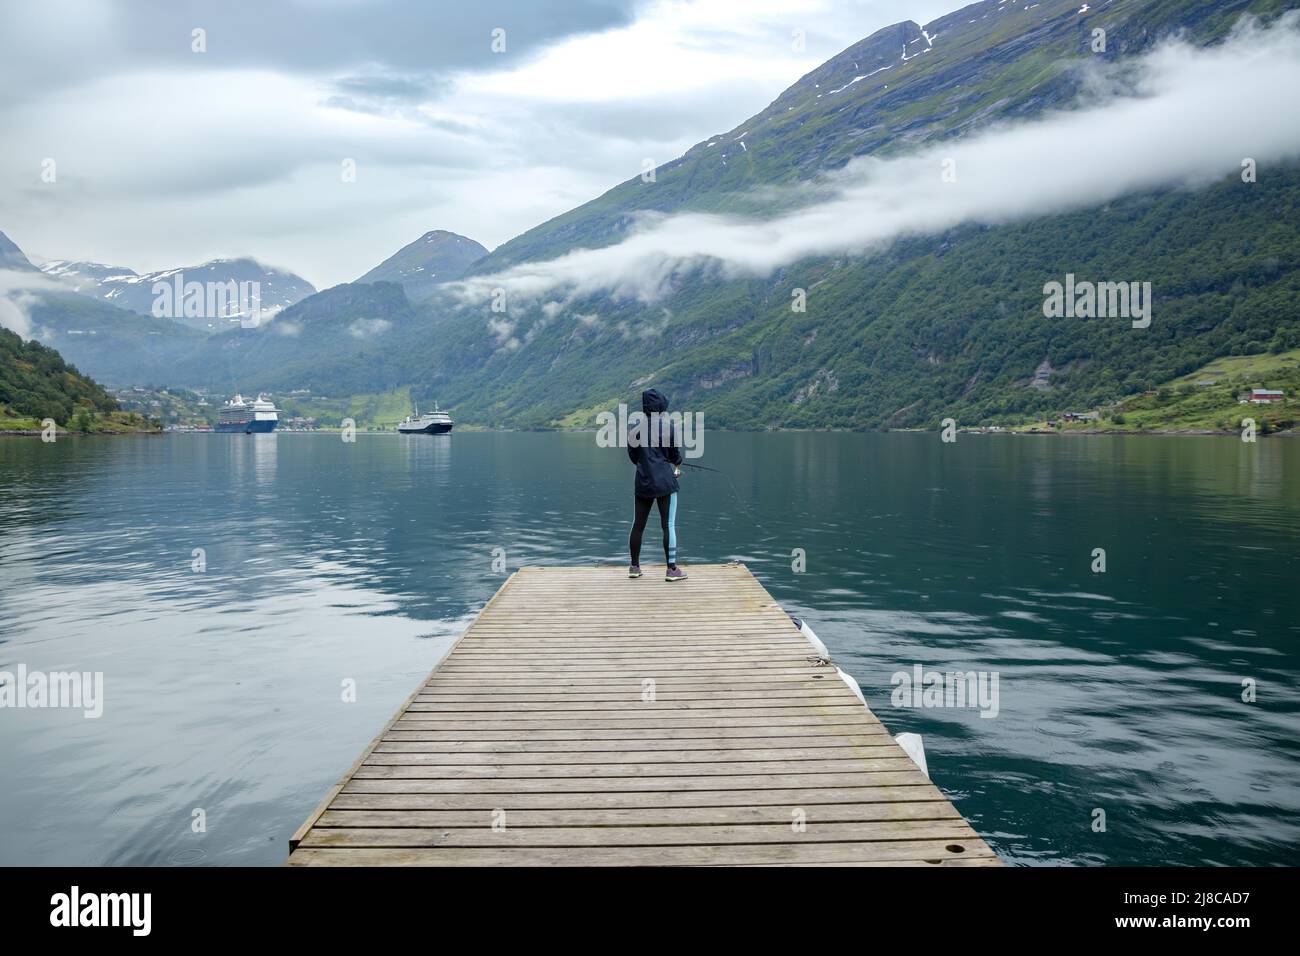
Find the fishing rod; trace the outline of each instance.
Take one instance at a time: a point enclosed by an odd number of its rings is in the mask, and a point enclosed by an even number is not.
[[[680,466],[721,475],[726,481],[733,496],[740,508],[755,527],[765,534],[770,534],[767,530],[753,515],[743,501],[729,475],[718,469],[683,461]]]

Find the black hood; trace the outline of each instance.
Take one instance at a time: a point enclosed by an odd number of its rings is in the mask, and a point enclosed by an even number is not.
[[[642,396],[642,410],[646,415],[656,412],[661,413],[667,411],[669,403],[667,398],[660,392],[654,388],[643,391]]]

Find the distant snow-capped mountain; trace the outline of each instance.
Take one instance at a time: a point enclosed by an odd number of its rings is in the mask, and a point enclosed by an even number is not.
[[[99,287],[104,281],[114,281],[128,277],[139,278],[137,273],[127,267],[111,266],[93,262],[79,261],[54,260],[44,264],[39,268],[48,275],[66,281],[73,290],[96,294]]]
[[[217,259],[196,266],[139,274],[128,268],[83,261],[53,260],[40,266],[43,272],[67,285],[70,290],[95,297],[135,313],[170,318],[202,331],[219,331],[248,320],[255,309],[264,319],[317,292],[313,285],[296,274],[263,265],[250,258]]]

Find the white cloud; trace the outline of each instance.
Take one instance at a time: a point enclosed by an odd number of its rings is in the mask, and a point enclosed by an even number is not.
[[[542,55],[511,70],[467,77],[465,91],[538,101],[603,102],[683,95],[703,88],[730,85],[737,77],[782,88],[823,60],[806,49],[797,53],[783,24],[804,24],[811,18],[824,18],[832,4],[815,0],[709,0],[691,3],[680,0],[659,0],[646,6],[637,20],[625,28],[570,38],[547,49]]]
[[[142,272],[241,254],[285,265],[321,288],[354,279],[432,227],[451,229],[493,247],[637,174],[645,157],[661,163],[759,111],[802,73],[870,33],[900,19],[934,16],[959,0],[656,0],[643,4],[632,24],[592,34],[561,34],[533,53],[484,54],[471,68],[458,64],[418,99],[419,82],[403,85],[413,57],[407,37],[365,26],[365,62],[325,68],[307,53],[348,49],[350,36],[316,35],[304,49],[245,59],[228,45],[230,29],[212,31],[209,54],[188,54],[188,31],[157,33],[157,16],[135,23],[106,3],[77,4],[64,16],[21,15],[0,59],[0,74],[22,83],[22,96],[0,97],[6,149],[0,153],[0,226],[34,256],[122,263]],[[464,17],[433,4],[412,14],[377,3],[374,17],[417,17],[412,30]],[[136,55],[135,40],[181,46],[175,55]],[[393,76],[404,95],[361,102]],[[40,182],[40,161],[49,156],[58,162],[58,183]],[[358,160],[357,182],[340,183],[340,161],[347,156]],[[538,13],[528,0],[509,18],[522,24]],[[805,31],[806,50],[794,52],[790,34]],[[359,108],[338,105],[341,87]],[[290,17],[269,12],[279,30]]]
[[[0,326],[17,334],[24,339],[29,339],[33,338],[31,323],[25,309],[26,302],[19,301],[18,297],[0,297]]]
[[[29,310],[38,300],[37,293],[43,293],[67,290],[64,286],[40,272],[0,269],[0,326],[9,329],[25,339],[40,338],[42,330],[33,328]]]
[[[390,329],[392,325],[391,321],[383,319],[356,319],[349,325],[348,332],[352,337],[360,339],[373,337],[381,334]]]
[[[1289,15],[1267,30],[1248,24],[1217,48],[1200,49],[1181,43],[1167,43],[1124,70],[1126,93],[1117,93],[1118,75],[1103,76],[1093,87],[1110,92],[1083,107],[887,160],[860,158],[824,184],[833,196],[768,221],[705,214],[645,215],[629,239],[607,248],[577,250],[553,260],[529,263],[453,285],[452,289],[464,302],[482,304],[493,287],[505,287],[514,303],[561,297],[567,302],[599,291],[649,302],[662,297],[681,273],[698,268],[715,269],[728,276],[761,276],[808,256],[869,252],[901,236],[933,233],[967,223],[994,224],[1103,203],[1136,191],[1180,184],[1201,185],[1239,171],[1246,156],[1265,164],[1300,156],[1300,116],[1294,108],[1294,91],[1300,88],[1300,16]],[[940,181],[944,160],[955,161],[956,183]]]

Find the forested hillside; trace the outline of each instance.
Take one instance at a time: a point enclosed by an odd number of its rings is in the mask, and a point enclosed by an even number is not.
[[[1022,421],[1059,410],[1100,405],[1180,376],[1218,356],[1290,349],[1300,341],[1300,167],[1289,164],[1250,184],[1229,169],[1209,188],[1147,191],[1093,209],[897,240],[885,250],[805,260],[761,279],[727,281],[703,268],[673,277],[672,293],[652,304],[610,294],[571,299],[557,318],[535,308],[510,317],[514,341],[502,343],[493,314],[444,298],[428,390],[490,424],[575,424],[651,382],[723,426],[875,428],[930,425],[949,414],[965,423]],[[1267,21],[1294,4],[1279,2],[1136,2],[1101,6],[1088,18],[1077,16],[1079,5],[1050,2],[1028,8],[989,0],[925,25],[898,24],[856,44],[795,84],[764,111],[658,169],[653,185],[636,179],[503,245],[470,270],[484,275],[623,240],[643,210],[748,213],[799,194],[782,188],[837,169],[854,156],[905,153],[921,144],[963,137],[1000,120],[1021,120],[1070,105],[1084,84],[1091,29],[1107,30],[1106,60],[1122,61],[1176,35],[1200,44],[1217,44],[1246,11]],[[1156,320],[1138,335],[1123,320],[1043,318],[1043,285],[1066,274],[1152,282]],[[791,294],[807,289],[807,312],[792,312]]]
[[[903,427],[929,425],[950,415],[965,423],[1019,420],[1058,410],[1099,405],[1186,374],[1217,356],[1282,351],[1300,346],[1300,167],[1274,172],[1269,190],[1255,190],[1235,176],[1205,191],[1138,196],[1101,210],[1042,218],[1021,225],[961,229],[944,236],[903,241],[881,256],[803,263],[770,280],[689,284],[666,305],[673,313],[647,338],[628,332],[645,318],[636,304],[601,303],[603,322],[597,326],[554,324],[540,330],[526,348],[507,353],[482,340],[471,325],[440,324],[443,372],[434,383],[444,401],[486,410],[486,420],[539,426],[620,398],[651,381],[724,427]],[[1074,272],[1148,279],[1156,291],[1152,327],[1135,331],[1125,319],[1043,318],[1043,281]],[[807,313],[791,312],[791,289],[808,289]]]
[[[64,362],[58,352],[34,341],[25,341],[11,330],[0,328],[0,415],[27,417],[38,420],[51,417],[59,425],[68,424],[79,407],[99,414],[117,410],[117,403],[103,388]]]

